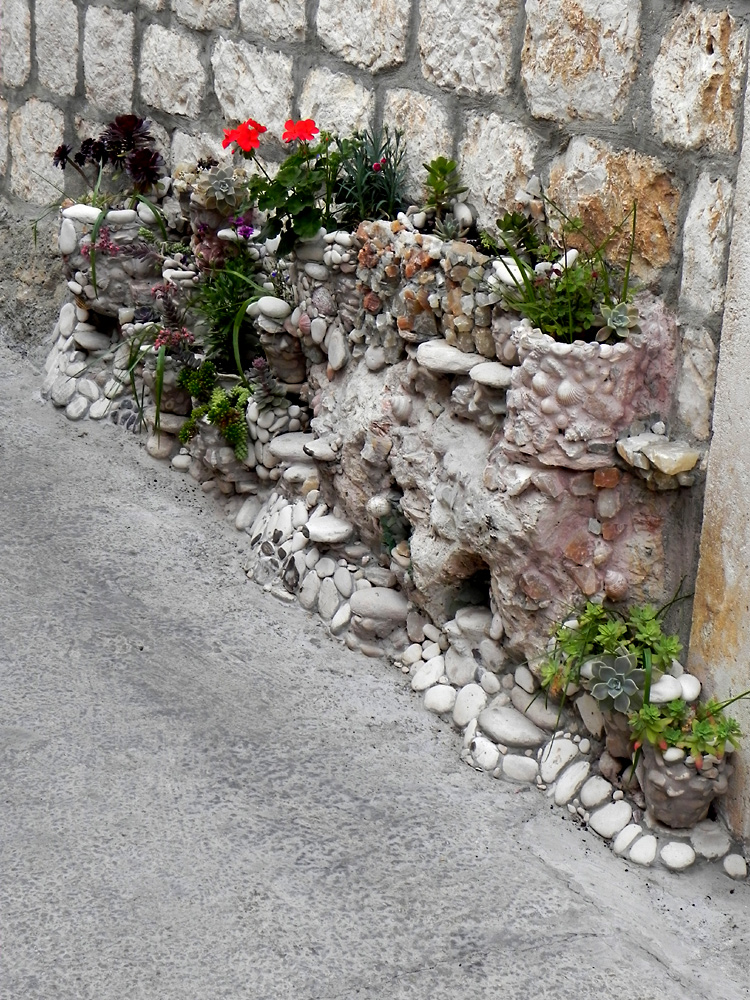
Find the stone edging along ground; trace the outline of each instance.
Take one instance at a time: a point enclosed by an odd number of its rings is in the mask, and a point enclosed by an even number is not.
[[[691,831],[676,832],[656,824],[646,815],[642,798],[619,787],[618,770],[602,746],[602,719],[594,700],[585,693],[576,699],[577,714],[549,709],[538,695],[538,682],[528,668],[491,660],[500,625],[489,607],[465,606],[440,628],[411,605],[400,586],[409,568],[408,548],[394,550],[390,568],[383,566],[357,535],[355,527],[336,506],[331,511],[322,498],[318,463],[332,462],[337,447],[304,430],[309,418],[304,406],[249,416],[249,428],[268,469],[266,483],[254,484],[236,473],[234,458],[212,427],[202,428],[199,436],[176,453],[169,431],[179,418],[162,413],[163,436],[151,433],[146,446],[152,456],[170,461],[172,470],[200,481],[203,491],[235,495],[235,528],[248,536],[247,576],[286,603],[296,600],[308,611],[317,611],[335,638],[370,657],[386,657],[408,677],[412,691],[423,694],[424,706],[462,734],[461,758],[470,766],[499,780],[534,785],[574,822],[597,833],[617,855],[643,867],[660,864],[673,871],[686,870],[700,859],[721,860],[727,876],[744,880],[748,865],[721,822],[706,820]],[[66,302],[55,327],[42,392],[72,420],[105,418],[130,430],[139,430],[140,422],[123,374],[123,345],[89,328],[86,310]],[[274,438],[265,433],[284,416],[286,433]]]

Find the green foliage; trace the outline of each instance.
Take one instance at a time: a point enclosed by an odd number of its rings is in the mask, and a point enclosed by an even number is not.
[[[596,244],[585,230],[580,219],[571,218],[550,202],[546,202],[561,219],[559,238],[550,232],[548,242],[541,242],[529,220],[517,213],[497,220],[500,236],[510,266],[501,270],[505,306],[520,313],[544,333],[563,341],[605,339],[612,334],[623,336],[639,332],[637,310],[628,304],[630,265],[634,248],[636,205],[601,243]],[[624,273],[619,277],[605,259],[606,248],[632,217],[632,226],[628,261]],[[568,241],[573,237],[573,242],[585,247],[580,252],[571,248]]]
[[[642,702],[645,679],[645,670],[638,668],[635,654],[621,654],[616,656],[605,652],[601,656],[587,660],[591,670],[591,694],[599,702],[600,707],[621,713],[625,713]]]
[[[612,667],[614,657],[627,657],[631,662],[630,668],[623,677],[632,671],[644,671],[630,676],[642,690],[652,668],[662,671],[667,670],[682,648],[677,635],[665,635],[662,628],[662,617],[666,609],[659,609],[652,605],[633,606],[626,612],[589,602],[576,618],[557,627],[553,635],[554,649],[551,658],[542,666],[542,685],[554,697],[560,696],[570,684],[579,684],[581,668],[586,661],[595,658]],[[607,674],[607,681],[613,679]]]
[[[426,197],[423,208],[434,212],[437,222],[441,221],[451,202],[468,189],[461,185],[456,161],[440,156],[423,165],[427,171],[427,177],[425,181]]]
[[[253,175],[248,183],[247,194],[250,204],[257,204],[258,210],[269,213],[267,221],[260,235],[260,239],[280,238],[278,253],[280,257],[287,255],[298,241],[315,237],[322,226],[328,226],[332,220],[331,201],[340,158],[332,148],[332,138],[324,133],[317,144],[301,143],[283,162],[273,179],[265,173]]]
[[[348,139],[337,138],[338,171],[334,189],[334,195],[341,224],[354,227],[364,220],[383,219],[393,219],[405,206],[404,184],[405,178],[403,132],[397,129],[392,134],[387,126],[377,131],[361,130]]]
[[[248,451],[247,426],[245,418],[245,412],[250,393],[246,387],[238,386],[228,391],[216,385],[211,392],[208,402],[199,407],[195,408],[179,432],[179,440],[185,445],[197,432],[197,425],[199,420],[204,417],[217,428],[229,446],[233,448],[237,460],[242,461],[247,457]],[[206,384],[209,373],[210,369],[206,374]]]
[[[247,306],[266,292],[261,283],[264,276],[258,272],[258,265],[244,247],[237,247],[235,256],[223,265],[210,271],[189,304],[206,318],[209,326],[209,332],[205,346],[208,358],[225,371],[237,366],[240,375],[244,366],[261,353],[260,344],[251,319],[246,314]],[[237,361],[235,346],[240,350],[240,365]]]
[[[637,750],[645,742],[664,750],[670,747],[678,747],[692,755],[698,768],[702,768],[704,754],[710,754],[721,760],[728,744],[736,748],[743,734],[736,719],[725,715],[724,709],[733,701],[750,695],[749,690],[721,704],[713,699],[690,706],[682,699],[676,699],[666,704],[645,704],[636,712],[630,714],[628,720]]]
[[[178,386],[188,392],[192,398],[197,399],[199,403],[204,404],[208,403],[216,386],[217,378],[217,370],[215,364],[209,360],[204,360],[198,369],[183,368],[178,375],[177,382]]]

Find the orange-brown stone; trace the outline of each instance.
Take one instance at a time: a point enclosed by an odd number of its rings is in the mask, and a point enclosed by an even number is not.
[[[620,470],[615,467],[596,469],[593,475],[594,485],[599,488],[614,488],[619,484],[621,477]]]

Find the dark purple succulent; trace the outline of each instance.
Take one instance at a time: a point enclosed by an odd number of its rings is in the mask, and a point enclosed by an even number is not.
[[[72,151],[72,147],[66,144],[61,144],[56,150],[53,156],[53,164],[64,170]]]
[[[156,150],[143,148],[131,151],[125,160],[125,170],[132,180],[136,191],[143,192],[155,185],[163,174],[165,165],[162,156]]]
[[[106,126],[100,137],[100,141],[104,144],[112,159],[119,161],[135,150],[152,149],[153,141],[150,131],[151,122],[133,114],[119,115]]]
[[[99,166],[105,165],[109,160],[109,156],[105,145],[99,140],[95,140],[90,137],[82,141],[79,151],[74,155],[73,159],[79,166],[83,167],[90,163]]]

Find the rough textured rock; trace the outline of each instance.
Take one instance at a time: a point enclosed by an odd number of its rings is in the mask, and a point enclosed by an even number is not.
[[[270,40],[303,40],[305,32],[305,0],[277,0],[270,4],[257,0],[240,0],[239,12],[241,24],[244,30],[250,31]]]
[[[726,177],[713,178],[709,173],[703,173],[699,178],[683,229],[683,246],[682,277],[680,291],[680,310],[704,315],[719,314],[724,305],[726,262],[733,204],[733,186]]]
[[[496,0],[478,0],[470,5],[447,4],[444,0],[421,0],[419,44],[423,73],[428,80],[442,87],[464,94],[484,93],[494,95],[507,93],[511,82],[512,62],[512,46],[507,42],[519,15],[515,4],[500,3]]]
[[[214,47],[211,59],[213,69],[216,95],[226,117],[236,121],[244,121],[251,112],[255,119],[280,136],[285,121],[291,116],[293,87],[291,57],[282,53],[256,47],[244,42],[233,42],[219,37]]]
[[[526,0],[526,29],[522,58],[522,78],[532,114],[536,117],[564,121],[577,119],[616,122],[623,113],[638,63],[640,27],[640,0]]]
[[[512,211],[516,192],[523,187],[533,172],[537,141],[534,135],[516,123],[505,120],[495,113],[484,115],[468,116],[465,125],[465,133],[459,147],[459,169],[463,183],[471,192],[472,201],[478,209],[480,225],[494,229],[499,207],[506,206]]]
[[[5,174],[7,168],[8,150],[8,104],[4,99],[0,98],[0,174]]]
[[[325,48],[353,64],[373,72],[402,63],[405,59],[409,6],[392,0],[352,0],[344,6],[335,0],[320,0],[317,17],[317,34]]]
[[[190,134],[178,129],[172,134],[171,149],[171,161],[173,169],[180,163],[193,162],[197,159],[212,156],[221,162],[222,158],[227,158],[227,150],[223,149],[221,139],[215,134],[210,133]]]
[[[737,147],[737,114],[742,92],[742,81],[746,64],[747,26],[735,20],[728,11],[705,10],[695,3],[686,4],[663,38],[660,51],[653,68],[652,108],[655,128],[666,142],[683,148],[694,149],[706,145],[716,151],[733,152]]]
[[[308,73],[300,98],[301,114],[305,117],[312,117],[320,127],[345,135],[357,130],[371,127],[374,110],[375,93],[345,74],[333,72],[325,67],[315,67]]]
[[[32,98],[11,116],[9,134],[9,146],[12,158],[11,177],[11,188],[14,194],[27,201],[38,203],[48,202],[55,197],[60,181],[60,171],[53,165],[50,151],[54,151],[63,141],[64,129],[64,117],[62,112],[51,104]]]
[[[555,160],[550,167],[548,193],[550,198],[570,214],[581,218],[592,239],[602,242],[622,220],[637,201],[638,221],[633,258],[633,271],[645,280],[651,280],[657,271],[669,262],[675,244],[680,194],[676,180],[658,160],[630,150],[616,150],[600,140],[577,137],[571,141],[564,155]],[[626,228],[608,244],[608,257],[622,265],[627,258],[631,232]]]
[[[86,10],[83,49],[83,64],[86,96],[91,103],[109,113],[115,114],[131,108],[133,100],[134,76],[133,46],[135,30],[135,20],[133,14],[107,7],[90,7]],[[174,86],[174,81],[170,81],[170,86]]]
[[[79,41],[78,10],[73,0],[37,0],[35,8],[36,34],[36,50],[39,80],[47,88],[60,95],[72,95],[75,91],[77,82]]]
[[[417,200],[422,197],[422,187],[426,172],[422,164],[428,163],[436,156],[449,154],[453,144],[453,136],[448,115],[441,102],[434,97],[405,88],[386,90],[383,119],[394,127],[403,129],[407,138],[406,153],[404,161],[407,171],[408,193]]]
[[[237,0],[174,0],[173,7],[178,20],[192,28],[203,30],[208,30],[219,27],[226,27],[232,25],[237,13]],[[269,7],[273,7],[272,3]]]
[[[150,25],[145,30],[142,48],[140,69],[141,93],[144,100],[155,107],[174,114],[193,116],[198,114],[206,85],[206,75],[200,60],[200,49],[197,40],[183,31],[172,31],[159,25]]]
[[[2,68],[2,82],[9,87],[21,87],[28,79],[31,68],[31,20],[28,0],[4,0],[0,18],[0,57]]]
[[[716,375],[716,364],[717,350],[710,333],[702,328],[687,327],[682,338],[682,356],[680,382],[678,393],[678,409],[679,419],[696,439],[705,440],[709,439],[712,404]]]

